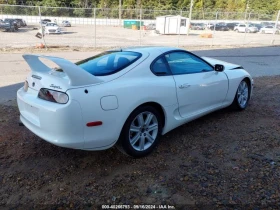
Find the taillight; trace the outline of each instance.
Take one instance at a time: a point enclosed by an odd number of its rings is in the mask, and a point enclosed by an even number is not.
[[[44,100],[46,100],[52,102],[63,104],[66,104],[68,102],[69,98],[67,94],[62,92],[52,90],[44,88],[41,88],[39,92],[38,97]]]

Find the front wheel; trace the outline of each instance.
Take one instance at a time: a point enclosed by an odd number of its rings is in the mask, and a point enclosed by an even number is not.
[[[233,103],[232,102],[231,107],[235,109],[242,110],[246,109],[247,106],[250,99],[250,89],[249,82],[245,79],[241,81],[237,89],[235,97]]]
[[[162,119],[160,113],[154,107],[150,106],[144,106],[138,108],[132,112],[126,121],[117,144],[118,149],[119,149],[126,154],[130,156],[138,158],[145,156],[151,152],[156,147],[157,143],[162,131]]]

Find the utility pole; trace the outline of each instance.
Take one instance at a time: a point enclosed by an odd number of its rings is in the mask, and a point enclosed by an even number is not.
[[[278,23],[280,16],[280,11],[279,9],[278,13],[274,27],[273,36],[272,41],[271,39],[271,43],[273,46],[275,39],[275,35]]]
[[[119,26],[121,26],[121,11],[122,13],[121,4],[122,4],[121,0],[119,0]]]
[[[187,27],[188,27],[187,30],[187,37],[189,34],[190,27],[192,14],[193,1],[195,0],[191,0],[190,6],[189,19],[189,23]]]

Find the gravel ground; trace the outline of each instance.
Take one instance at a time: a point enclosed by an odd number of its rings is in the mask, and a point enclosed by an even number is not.
[[[253,98],[247,110],[242,112],[237,112],[226,109],[211,114],[180,127],[163,136],[157,150],[147,157],[140,159],[133,159],[122,154],[115,148],[98,152],[91,152],[66,149],[51,145],[33,134],[24,127],[18,127],[18,118],[19,114],[16,106],[0,105],[0,209],[101,209],[101,204],[125,204],[129,205],[144,204],[162,204],[173,205],[178,209],[277,209],[280,205],[280,185],[279,181],[280,171],[280,101],[279,97],[280,87],[280,76],[255,78],[255,86]]]

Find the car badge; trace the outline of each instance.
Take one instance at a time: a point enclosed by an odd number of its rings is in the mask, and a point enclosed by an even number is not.
[[[32,75],[32,77],[37,79],[39,80],[43,79],[41,77],[36,75]]]

